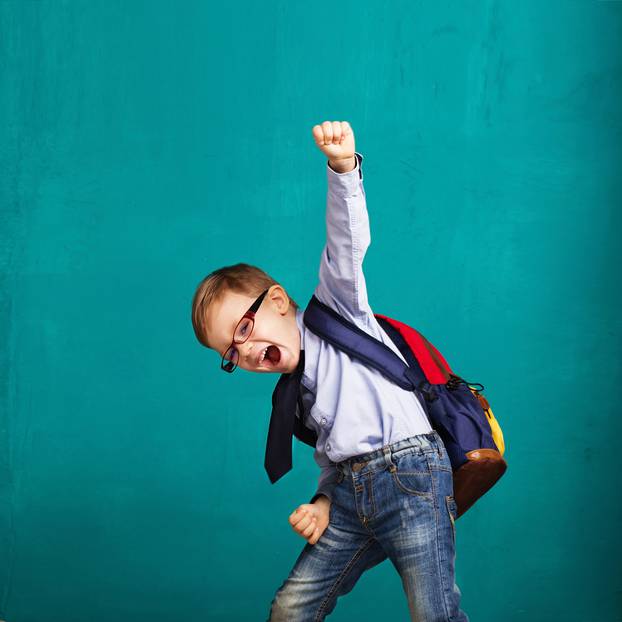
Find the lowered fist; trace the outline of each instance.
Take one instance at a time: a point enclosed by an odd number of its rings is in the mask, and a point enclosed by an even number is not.
[[[319,539],[325,530],[329,523],[330,507],[330,500],[326,497],[322,495],[312,504],[301,504],[289,517],[289,522],[293,529],[297,533],[307,540],[309,544],[314,545]]]
[[[319,125],[313,126],[312,131],[313,137],[318,147],[327,157],[331,163],[341,161],[354,160],[355,147],[354,136],[352,129],[347,121],[326,121]]]

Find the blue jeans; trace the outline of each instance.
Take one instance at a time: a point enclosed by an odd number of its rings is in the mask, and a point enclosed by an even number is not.
[[[338,597],[351,591],[363,572],[389,558],[401,577],[412,622],[468,622],[468,617],[459,607],[461,593],[454,578],[456,504],[453,494],[453,478],[451,464],[440,435],[434,431],[414,436],[338,463],[339,481],[333,493],[329,524],[315,545],[306,543],[288,577],[278,589],[272,601],[269,622],[304,622],[321,621],[334,609]]]

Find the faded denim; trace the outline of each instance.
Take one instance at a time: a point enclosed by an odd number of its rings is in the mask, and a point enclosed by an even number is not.
[[[306,543],[287,578],[277,591],[271,604],[269,622],[313,622],[323,620],[335,607],[338,597],[351,591],[364,571],[389,558],[401,577],[412,622],[468,622],[469,618],[460,608],[461,593],[455,581],[455,523],[457,508],[453,493],[453,480],[451,464],[440,436],[434,431],[417,435],[337,463],[339,474],[338,483],[333,492],[329,525],[315,545]]]

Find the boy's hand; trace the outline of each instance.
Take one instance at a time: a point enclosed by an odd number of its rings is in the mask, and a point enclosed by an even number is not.
[[[331,502],[326,496],[322,495],[312,504],[301,504],[289,517],[289,522],[294,530],[308,541],[308,543],[314,545],[319,539],[325,530],[329,523],[330,507]]]
[[[340,169],[352,170],[356,164],[356,160],[354,159],[355,149],[354,135],[352,129],[347,121],[326,121],[319,125],[313,126],[312,133],[317,146],[329,158],[329,163],[333,169],[337,169],[337,172],[346,172]]]

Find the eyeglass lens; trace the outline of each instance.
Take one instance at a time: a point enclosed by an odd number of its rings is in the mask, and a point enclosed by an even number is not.
[[[253,320],[250,318],[243,318],[238,324],[234,336],[234,341],[239,344],[245,342],[252,331],[253,325]],[[232,345],[227,351],[224,358],[236,365],[238,360],[238,350]]]

